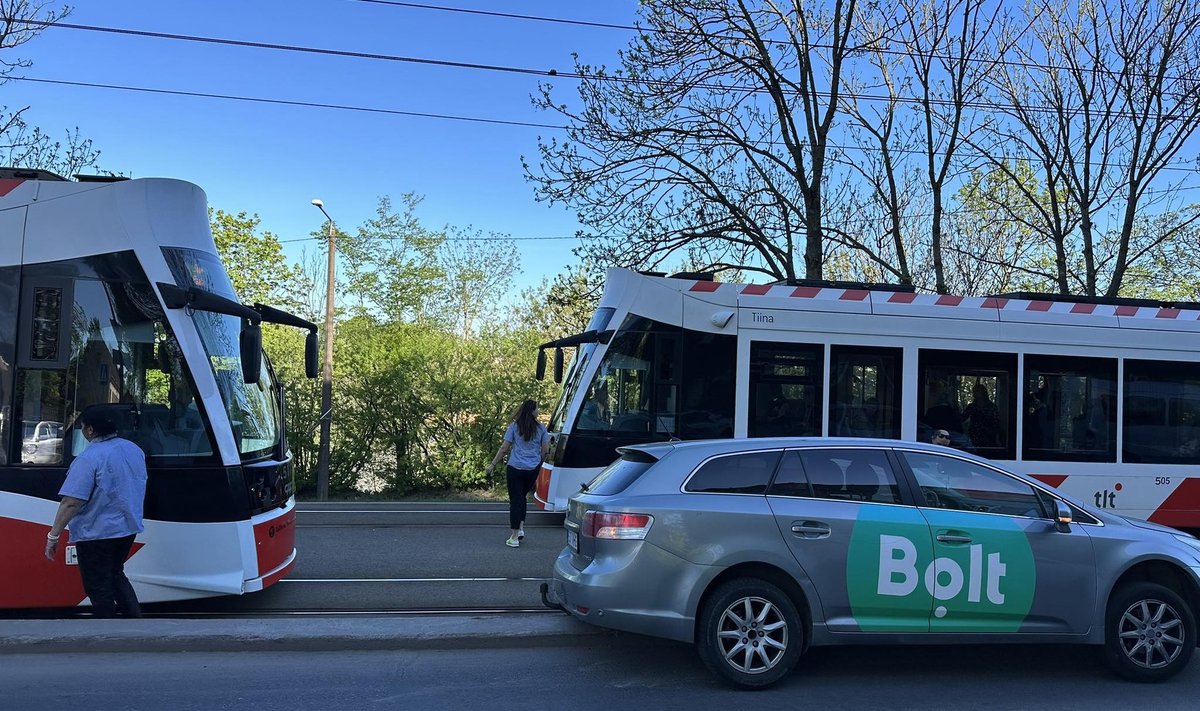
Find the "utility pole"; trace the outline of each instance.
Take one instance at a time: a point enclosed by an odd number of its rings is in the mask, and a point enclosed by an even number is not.
[[[317,500],[324,501],[328,499],[330,480],[329,464],[332,411],[332,380],[334,325],[335,268],[336,262],[335,223],[324,208],[322,200],[315,198],[312,202],[328,220],[328,247],[327,282],[322,393],[319,451],[317,470]]]

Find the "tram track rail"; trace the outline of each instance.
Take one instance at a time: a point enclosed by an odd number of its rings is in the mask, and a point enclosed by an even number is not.
[[[260,618],[279,617],[327,617],[412,616],[485,615],[540,614],[564,614],[560,611],[540,606],[515,606],[513,607],[444,607],[430,608],[316,609],[242,610],[198,612],[179,612],[145,613],[143,618],[182,619]]]

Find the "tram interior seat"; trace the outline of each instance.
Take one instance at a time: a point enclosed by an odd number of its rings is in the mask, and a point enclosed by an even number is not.
[[[146,404],[141,407],[136,436],[130,437],[150,454],[175,455],[209,454],[209,447],[205,439],[203,429],[188,421],[188,415],[174,417],[167,405],[155,404]]]
[[[650,432],[650,418],[648,413],[640,411],[636,411],[614,417],[611,427],[611,431],[631,433],[646,433]]]

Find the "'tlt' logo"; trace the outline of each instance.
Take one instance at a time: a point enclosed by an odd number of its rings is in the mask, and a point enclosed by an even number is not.
[[[1122,490],[1122,483],[1116,483],[1111,491],[1107,489],[1094,492],[1094,502],[1097,507],[1108,509],[1115,508],[1115,501],[1116,493]]]

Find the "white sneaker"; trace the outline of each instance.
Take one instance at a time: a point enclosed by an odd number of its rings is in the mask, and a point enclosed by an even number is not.
[[[505,542],[507,546],[516,548],[520,546],[519,540],[510,537]]]
[[[517,538],[519,542],[525,538],[525,534],[523,530],[524,529],[520,529],[519,528]]]

